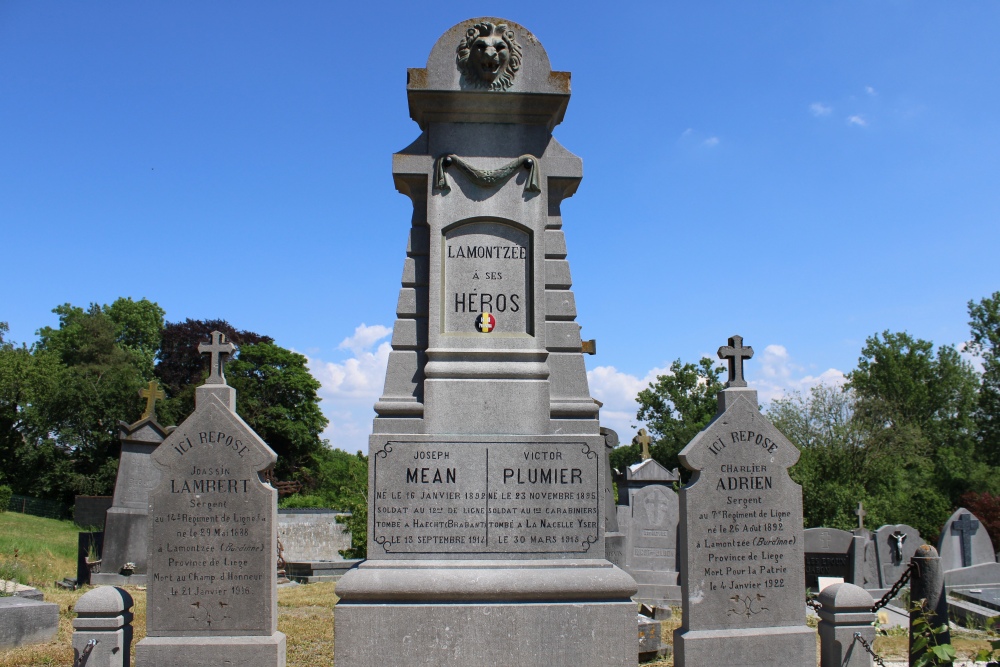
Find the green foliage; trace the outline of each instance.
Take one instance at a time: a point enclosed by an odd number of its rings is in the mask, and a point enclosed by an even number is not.
[[[672,363],[668,374],[657,376],[656,380],[638,394],[637,401],[640,405],[636,418],[647,423],[653,442],[649,452],[653,458],[669,469],[681,467],[677,455],[699,431],[703,429],[715,415],[717,410],[716,396],[723,386],[719,376],[726,369],[705,356],[697,364],[681,362],[679,358]],[[619,469],[641,460],[641,448],[634,444],[617,448],[612,453],[612,466]]]
[[[0,485],[0,513],[7,511],[13,494],[13,491],[11,487],[7,485]]]
[[[911,636],[910,655],[910,664],[914,667],[928,667],[950,664],[956,657],[955,647],[947,641],[950,633],[947,624],[935,625],[932,611],[928,610],[924,600],[914,601],[911,610],[910,632]]]
[[[971,300],[968,304],[972,339],[969,345],[969,350],[981,358],[983,365],[983,373],[980,386],[975,417],[978,433],[978,445],[984,456],[992,465],[1000,465],[1000,290],[976,303]]]

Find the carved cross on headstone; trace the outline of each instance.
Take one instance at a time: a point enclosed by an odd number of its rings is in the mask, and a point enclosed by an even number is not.
[[[140,419],[155,418],[155,401],[167,398],[164,393],[159,387],[155,380],[151,380],[146,388],[139,390],[139,396],[146,399],[146,407]]]
[[[198,348],[199,354],[211,354],[210,370],[210,374],[206,381],[206,384],[226,384],[225,377],[223,371],[224,360],[223,357],[232,355],[236,348],[232,343],[227,341],[225,335],[218,331],[211,332],[211,344],[199,343]]]
[[[862,502],[859,501],[857,509],[856,508],[855,513],[858,517],[858,530],[864,530],[864,518],[868,513],[864,510]]]
[[[743,373],[743,360],[752,358],[754,352],[752,347],[743,347],[743,337],[738,335],[734,335],[728,339],[728,346],[721,346],[718,350],[718,354],[719,358],[728,360],[729,377],[725,387],[746,387],[747,385]]]
[[[651,457],[649,446],[652,441],[645,428],[641,428],[638,432],[637,441],[642,445],[642,461],[649,460]]]
[[[970,567],[972,564],[972,549],[971,538],[977,532],[980,525],[979,521],[972,518],[971,514],[965,513],[958,519],[953,522],[951,528],[952,533],[961,535],[961,541],[962,567]]]

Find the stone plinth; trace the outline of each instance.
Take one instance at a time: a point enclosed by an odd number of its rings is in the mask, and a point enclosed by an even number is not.
[[[74,607],[77,616],[72,622],[74,630],[72,641],[74,653],[74,664],[85,665],[99,665],[103,667],[129,667],[131,646],[133,633],[132,620],[133,599],[125,590],[108,586],[102,586],[89,591],[79,598]]]
[[[822,607],[818,613],[820,618],[818,629],[821,645],[821,667],[870,667],[872,663],[870,656],[855,638],[855,633],[860,633],[861,637],[870,645],[874,642],[875,634],[874,621],[876,615],[870,611],[874,601],[871,595],[861,587],[846,582],[832,585],[822,591],[818,597]]]
[[[0,649],[7,649],[29,644],[49,642],[58,631],[59,613],[59,605],[15,596],[0,597]]]

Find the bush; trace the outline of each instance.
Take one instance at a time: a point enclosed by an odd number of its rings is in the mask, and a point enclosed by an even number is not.
[[[5,512],[8,510],[13,493],[12,488],[6,485],[0,485],[0,512]]]

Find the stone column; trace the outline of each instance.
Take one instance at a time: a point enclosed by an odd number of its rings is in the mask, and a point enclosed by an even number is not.
[[[914,635],[912,631],[913,623],[916,617],[923,613],[928,615],[927,619],[932,627],[948,626],[948,606],[941,560],[935,548],[929,545],[922,545],[916,551],[910,562],[917,566],[910,580],[911,602],[925,600],[923,610],[910,613],[911,624],[910,643],[910,666],[927,650],[913,652]],[[950,643],[950,630],[936,636],[937,644]]]
[[[821,645],[821,667],[870,667],[872,663],[870,655],[855,638],[856,632],[871,646],[875,636],[875,629],[872,624],[876,615],[871,611],[874,601],[870,594],[861,587],[848,583],[830,585],[822,591],[818,597],[822,607],[819,612],[820,620],[818,628]]]
[[[79,598],[75,606],[77,617],[72,622],[74,629],[72,644],[74,652],[74,664],[83,667],[130,667],[130,649],[133,635],[132,622],[133,599],[124,589],[108,586],[102,586],[89,591]]]

